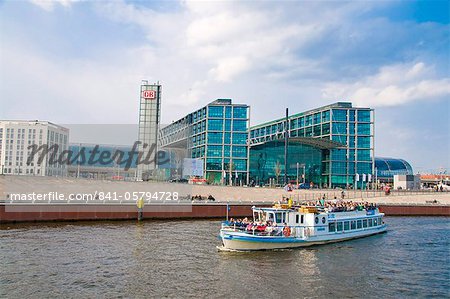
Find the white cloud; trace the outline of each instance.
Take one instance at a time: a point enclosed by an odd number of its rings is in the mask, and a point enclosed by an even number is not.
[[[67,8],[71,7],[72,3],[82,1],[80,0],[28,0],[32,3],[38,6],[47,11],[53,11],[55,5],[60,5],[66,8]]]
[[[323,97],[329,98],[350,100],[354,102],[358,105],[372,107],[401,105],[418,100],[431,100],[444,97],[450,95],[450,78],[441,78],[437,77],[432,66],[428,66],[422,62],[413,63],[397,64],[383,67],[375,74],[354,82],[347,83],[335,82],[326,84],[323,90]]]

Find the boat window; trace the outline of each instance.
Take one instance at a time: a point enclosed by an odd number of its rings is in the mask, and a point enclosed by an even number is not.
[[[342,222],[337,222],[337,231],[342,231],[343,230],[343,226]]]
[[[296,223],[298,224],[299,223],[299,219],[300,217],[299,216],[301,215],[296,214]]]
[[[378,220],[379,219],[375,218],[373,220],[373,226],[377,226],[378,224]]]
[[[322,217],[322,223],[325,224],[326,222],[326,221],[325,217]]]
[[[362,228],[362,220],[357,220],[357,228],[360,229]]]
[[[356,229],[356,221],[351,221],[351,227],[352,231],[354,229]]]
[[[269,221],[273,222],[274,220],[274,214],[272,212],[268,212],[267,214],[268,218],[268,222]]]
[[[303,225],[304,221],[304,215],[301,215],[301,222]]]
[[[373,226],[372,221],[372,219],[368,219],[368,226],[371,227]]]
[[[367,226],[367,219],[363,219],[363,227],[366,228]]]
[[[345,221],[344,224],[344,229],[345,231],[349,230],[349,221]]]
[[[283,218],[284,214],[283,216],[284,213],[275,213],[276,221],[276,223],[284,223],[284,216]]]
[[[379,225],[382,225],[382,219],[383,218],[379,217]]]
[[[315,217],[315,223],[318,224],[319,220],[319,218],[317,217]]]
[[[329,232],[335,232],[336,228],[336,223],[334,222],[330,222],[329,225]]]

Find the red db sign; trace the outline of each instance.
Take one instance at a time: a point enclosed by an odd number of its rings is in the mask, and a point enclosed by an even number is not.
[[[156,97],[156,91],[152,90],[147,90],[143,91],[143,98],[146,99],[155,99]]]

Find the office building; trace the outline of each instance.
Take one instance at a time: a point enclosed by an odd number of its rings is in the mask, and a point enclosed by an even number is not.
[[[286,123],[286,117],[251,127],[249,140],[250,154],[250,162],[249,175],[252,182],[261,185],[276,182],[284,184],[284,175],[286,171],[288,182],[304,182],[312,185],[331,188],[338,187],[351,187],[364,188],[373,181],[374,159],[374,111],[369,108],[357,108],[346,102],[340,102],[289,116]],[[286,130],[289,137],[288,147],[287,168],[285,170],[284,144]]]
[[[0,173],[10,175],[26,175],[49,176],[67,176],[67,163],[60,159],[62,153],[68,149],[69,131],[68,129],[47,121],[32,121],[2,120],[0,123]],[[42,155],[42,160],[40,161],[42,150],[34,155],[27,165],[27,163],[32,154],[32,146],[42,147],[43,146],[50,150],[52,154]]]
[[[246,184],[248,179],[248,166],[249,153],[247,144],[249,128],[249,106],[244,104],[233,104],[231,99],[218,99],[205,106],[185,116],[160,130],[159,143],[162,149],[178,149],[183,151],[182,155],[188,158],[201,160],[203,169],[204,176],[209,183],[214,184],[231,184],[235,185]],[[177,159],[182,160],[182,156]]]

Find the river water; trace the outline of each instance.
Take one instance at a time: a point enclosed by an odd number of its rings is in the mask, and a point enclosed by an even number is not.
[[[150,221],[139,224],[135,222],[107,222],[7,225],[0,226],[0,298],[99,297],[147,298],[151,297],[266,298],[342,297],[359,298],[450,297],[450,222],[448,217],[386,217],[385,221],[389,226],[388,233],[361,239],[303,249],[242,253],[218,252],[215,247],[221,243],[217,236],[221,222],[208,220],[168,221]]]

